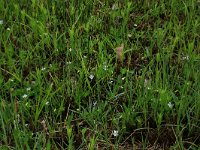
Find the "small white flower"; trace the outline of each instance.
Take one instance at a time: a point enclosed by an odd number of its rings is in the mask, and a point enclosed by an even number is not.
[[[2,25],[3,24],[3,20],[0,20],[0,25]]]
[[[111,84],[115,81],[111,80],[110,79],[109,84]]]
[[[44,68],[43,66],[41,70],[43,71],[46,70],[45,66]]]
[[[91,80],[94,78],[94,75],[90,74],[89,77]]]
[[[103,68],[105,71],[108,70],[108,66],[104,64]]]
[[[137,24],[134,24],[135,27],[137,27]]]
[[[125,80],[126,77],[123,77],[122,80]]]
[[[126,35],[130,38],[131,36],[132,38],[132,34],[131,34]]]
[[[118,132],[119,131],[115,130],[113,132],[112,130],[112,135],[116,137],[118,136]]]
[[[172,109],[174,105],[174,103],[173,105],[170,101],[168,104],[168,107]]]
[[[185,56],[181,58],[183,59],[181,60],[189,60],[189,56]]]
[[[7,28],[8,31],[10,31],[10,28]]]
[[[30,91],[32,89],[29,87],[25,89],[28,91]]]
[[[44,104],[48,105],[50,103],[48,101]]]
[[[24,97],[24,99],[28,97],[27,93],[26,95],[25,93],[22,97],[23,99]]]
[[[52,64],[50,64],[50,68],[52,68]]]
[[[87,58],[88,57],[84,55],[83,58]]]
[[[70,53],[72,50],[70,47],[69,49]]]
[[[73,62],[66,62],[67,65],[69,65]]]

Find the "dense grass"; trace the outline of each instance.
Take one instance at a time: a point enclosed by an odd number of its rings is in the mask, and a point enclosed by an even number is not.
[[[91,149],[196,149],[200,148],[200,25],[200,0],[171,0],[167,1],[161,0],[157,1],[139,0],[84,0],[64,1],[14,0],[0,0],[0,103],[0,149]],[[122,44],[121,55],[115,52]]]

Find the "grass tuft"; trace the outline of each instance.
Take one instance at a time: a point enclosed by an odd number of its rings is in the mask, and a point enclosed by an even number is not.
[[[20,4],[14,0],[6,1],[0,0],[0,136],[0,149],[91,149],[198,149],[200,145],[200,103],[199,99],[200,91],[200,74],[199,70],[200,62],[200,23],[199,12],[200,4],[198,0],[187,1],[174,0],[146,1],[117,0],[107,1],[94,0],[56,1],[20,0]]]

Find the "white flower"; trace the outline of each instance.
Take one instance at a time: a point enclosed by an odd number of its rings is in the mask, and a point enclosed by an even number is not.
[[[137,24],[134,24],[135,27],[137,27]]]
[[[118,136],[118,132],[119,131],[115,130],[113,132],[112,130],[112,135],[116,137]]]
[[[108,67],[105,63],[103,67],[103,68],[105,71],[108,70]]]
[[[46,70],[45,66],[44,68],[43,66],[41,70],[43,71]]]
[[[25,89],[28,91],[30,91],[32,89],[29,87]]]
[[[69,65],[73,62],[66,62],[67,65]]]
[[[183,55],[182,60],[189,60],[189,56],[187,55],[188,56],[184,56]]]
[[[126,35],[130,38],[131,36],[132,38],[132,34],[131,34]]]
[[[109,84],[111,84],[115,81],[111,80],[110,79]]]
[[[126,77],[123,77],[122,80],[125,80]]]
[[[50,103],[48,101],[44,104],[48,105]]]
[[[23,99],[24,97],[24,99],[28,97],[27,93],[26,95],[25,93],[22,97]]]
[[[168,107],[172,109],[174,105],[174,103],[173,105],[170,101],[168,104]]]
[[[70,53],[72,50],[70,47],[69,49]]]
[[[10,31],[10,28],[7,28],[8,31]]]
[[[0,20],[0,25],[2,25],[3,24],[3,20]]]
[[[90,74],[89,77],[91,80],[94,78],[94,75]]]

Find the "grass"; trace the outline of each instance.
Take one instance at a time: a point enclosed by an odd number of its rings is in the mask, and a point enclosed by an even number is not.
[[[196,0],[143,1],[119,0],[102,1],[102,0],[48,1],[31,0],[31,1],[20,0],[20,2],[13,0],[8,1],[0,0],[0,113],[0,149],[90,149],[192,149],[199,149],[200,145],[200,49],[199,43],[200,39],[200,2]]]

